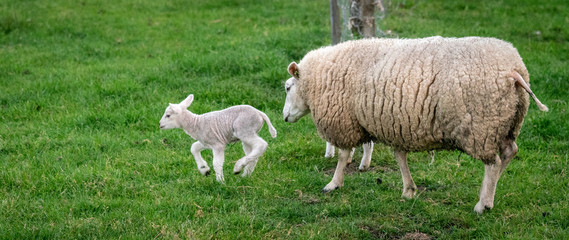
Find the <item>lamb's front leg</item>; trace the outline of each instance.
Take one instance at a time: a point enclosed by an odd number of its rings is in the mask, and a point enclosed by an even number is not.
[[[205,147],[201,142],[198,141],[191,145],[191,152],[195,159],[198,169],[202,175],[206,176],[210,173],[210,169],[209,167],[201,155],[201,151],[206,148]]]
[[[344,169],[346,166],[351,153],[351,149],[348,150],[344,149],[340,149],[338,155],[338,163],[333,177],[331,182],[324,187],[323,192],[326,193],[336,189],[344,185]]]
[[[224,183],[223,169],[224,159],[224,154],[225,146],[216,146],[212,148],[213,152],[213,166],[216,176],[216,180],[221,183]]]
[[[407,162],[407,152],[399,150],[395,149],[397,150],[394,150],[394,154],[399,166],[401,172],[403,183],[403,191],[402,196],[406,198],[411,198],[415,195],[417,188],[411,176]]]

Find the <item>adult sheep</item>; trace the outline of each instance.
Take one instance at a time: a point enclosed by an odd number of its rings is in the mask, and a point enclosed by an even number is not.
[[[535,100],[540,110],[547,111],[547,107],[539,102],[528,86],[529,74],[517,50],[509,43],[498,39],[477,37],[457,38],[430,37],[421,39],[369,39],[350,41],[340,44],[311,51],[297,65],[294,61],[287,69],[292,76],[286,83],[287,96],[283,111],[284,121],[293,122],[310,112],[320,136],[340,149],[337,167],[331,182],[322,191],[327,192],[343,186],[343,170],[352,147],[371,141],[378,141],[392,147],[402,175],[403,185],[403,197],[410,198],[415,195],[417,188],[410,174],[406,158],[408,152],[442,149],[457,149],[485,162],[485,172],[479,200],[474,209],[478,213],[492,208],[496,186],[499,177],[518,150],[515,140],[519,133],[529,105],[528,93]]]

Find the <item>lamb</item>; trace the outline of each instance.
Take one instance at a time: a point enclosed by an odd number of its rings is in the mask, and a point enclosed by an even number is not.
[[[485,170],[479,200],[473,210],[478,213],[493,208],[495,191],[498,179],[518,150],[515,140],[519,134],[529,106],[529,94],[543,112],[549,109],[541,103],[529,88],[529,74],[517,50],[509,43],[498,39],[477,37],[455,38],[432,37],[420,39],[367,39],[351,41],[311,51],[297,64],[292,61],[287,70],[292,76],[285,84],[287,94],[282,116],[286,122],[294,122],[310,112],[320,136],[340,149],[337,167],[331,182],[324,187],[323,191],[328,192],[344,185],[343,171],[352,148],[366,142],[377,141],[392,147],[402,175],[403,185],[403,197],[412,198],[417,190],[407,164],[407,152],[444,149],[449,150],[456,149],[484,162]]]
[[[213,153],[213,166],[216,176],[217,181],[223,183],[224,179],[223,173],[224,151],[227,144],[241,140],[245,156],[236,162],[233,170],[234,174],[238,174],[244,169],[242,176],[248,176],[253,172],[259,158],[265,151],[268,145],[261,137],[257,134],[266,121],[271,136],[275,138],[277,133],[266,114],[248,105],[242,105],[230,107],[223,110],[206,113],[201,115],[197,115],[187,110],[195,97],[191,93],[187,98],[178,104],[174,104],[170,103],[160,121],[160,129],[168,129],[181,128],[189,135],[198,141],[191,145],[191,151],[195,159],[199,172],[206,176],[210,173],[210,168],[201,156],[201,151],[205,149],[212,149]]]

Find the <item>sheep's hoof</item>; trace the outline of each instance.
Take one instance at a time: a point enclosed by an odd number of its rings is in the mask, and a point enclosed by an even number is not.
[[[407,188],[409,189],[404,189],[403,194],[402,192],[402,197],[407,199],[411,199],[415,196],[416,190],[416,188]]]
[[[327,185],[327,186],[322,189],[322,193],[328,193],[339,188],[340,187],[336,185],[330,186],[329,186],[330,184]]]
[[[360,172],[364,172],[369,170],[369,166],[361,166],[358,168]]]

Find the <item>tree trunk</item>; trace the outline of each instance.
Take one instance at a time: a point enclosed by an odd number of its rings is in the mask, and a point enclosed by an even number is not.
[[[340,11],[338,5],[337,0],[330,0],[330,9],[331,27],[332,41],[332,45],[334,45],[341,42],[341,23],[342,21],[340,17]]]

